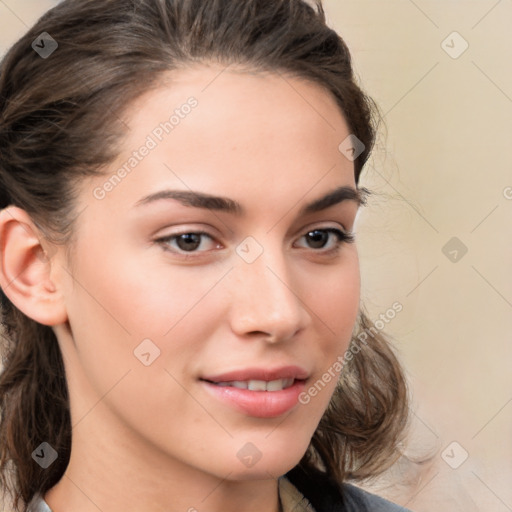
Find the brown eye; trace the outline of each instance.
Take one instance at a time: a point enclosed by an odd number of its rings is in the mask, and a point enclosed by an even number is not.
[[[311,247],[316,249],[323,248],[329,240],[330,234],[323,230],[315,230],[309,232],[305,235],[308,240]]]
[[[176,237],[176,241],[177,245],[181,250],[188,251],[193,251],[199,247],[201,243],[201,235],[196,233],[186,233]]]
[[[200,253],[205,252],[212,248],[218,247],[213,238],[208,233],[202,232],[187,232],[170,235],[156,240],[159,243],[164,246],[165,249],[172,252],[181,253]]]
[[[308,231],[303,237],[308,245],[309,248],[316,249],[325,249],[331,239],[335,238],[334,243],[331,243],[332,247],[327,247],[326,250],[335,249],[340,246],[342,242],[351,243],[355,241],[354,235],[334,228],[329,228],[327,229],[316,229]]]

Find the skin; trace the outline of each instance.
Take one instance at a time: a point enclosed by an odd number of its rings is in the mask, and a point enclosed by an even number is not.
[[[254,418],[222,403],[207,393],[198,377],[251,366],[266,367],[295,364],[308,370],[307,388],[319,379],[347,349],[359,310],[360,278],[356,243],[338,243],[335,235],[328,235],[325,248],[316,249],[306,235],[313,229],[335,228],[351,232],[359,206],[356,201],[345,201],[320,212],[298,216],[300,207],[342,185],[355,187],[353,164],[337,148],[350,132],[333,97],[319,85],[276,74],[249,73],[205,65],[175,72],[160,88],[148,92],[127,110],[124,119],[130,128],[117,161],[107,167],[103,176],[86,179],[80,185],[72,247],[49,246],[24,211],[13,207],[0,213],[1,285],[14,303],[29,316],[54,328],[64,357],[70,396],[73,431],[71,459],[63,479],[44,496],[54,512],[117,511],[240,511],[276,512],[279,508],[276,480],[300,461],[335,388],[335,378],[306,405],[298,404],[289,412],[276,418]],[[192,95],[199,104],[129,175],[100,201],[93,194],[143,143],[154,128]],[[232,198],[247,210],[244,216],[186,206],[173,199],[135,206],[144,196],[166,189],[191,190]],[[201,230],[209,232],[195,253],[181,252],[176,241],[158,242],[156,238]],[[264,249],[261,255],[250,265],[237,254],[236,247],[249,235]],[[133,355],[143,339],[151,339],[161,354],[147,367]],[[236,453],[250,441],[263,455],[253,467],[245,467]]]

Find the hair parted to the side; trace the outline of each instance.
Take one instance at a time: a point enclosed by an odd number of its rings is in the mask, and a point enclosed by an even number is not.
[[[157,85],[162,74],[190,65],[213,62],[303,78],[322,85],[333,94],[352,132],[366,147],[354,162],[356,183],[375,143],[378,108],[355,82],[349,50],[339,35],[327,26],[320,0],[315,3],[297,0],[64,0],[40,19],[8,52],[0,64],[0,209],[13,205],[24,209],[52,242],[65,243],[72,239],[76,185],[86,176],[100,173],[100,168],[114,161],[125,128],[119,117],[135,99]],[[36,323],[17,310],[1,292],[3,370],[0,376],[0,484],[17,510],[23,510],[36,492],[44,493],[61,479],[69,461],[72,433],[64,365],[53,329]],[[382,333],[377,333],[344,368],[342,379],[300,465],[306,472],[321,469],[337,480],[365,478],[387,468],[395,459],[408,414],[406,384],[399,364]],[[46,470],[35,463],[30,454],[43,442],[47,442],[58,451],[58,459]],[[30,46],[40,33],[47,32],[58,42],[58,50],[44,60]],[[361,309],[355,336],[371,324],[366,313]]]

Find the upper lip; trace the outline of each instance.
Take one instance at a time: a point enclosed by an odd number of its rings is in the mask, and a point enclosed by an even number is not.
[[[235,370],[220,374],[204,376],[200,379],[216,383],[217,382],[248,381],[253,380],[272,381],[274,380],[292,378],[298,380],[305,380],[309,375],[308,371],[301,367],[294,365],[289,365],[272,369],[266,368],[248,368]]]

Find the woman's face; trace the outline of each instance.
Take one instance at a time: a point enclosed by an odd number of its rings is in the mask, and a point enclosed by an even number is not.
[[[353,162],[337,148],[351,134],[333,98],[320,86],[275,74],[247,74],[211,66],[173,72],[167,85],[143,95],[123,118],[130,128],[118,160],[106,168],[103,176],[87,179],[81,188],[70,264],[61,253],[56,256],[66,268],[58,272],[69,322],[56,328],[65,359],[72,409],[73,443],[100,445],[105,455],[112,447],[111,442],[148,460],[231,479],[263,478],[282,475],[300,461],[334,390],[340,357],[347,349],[359,310],[360,275],[356,245],[339,239],[338,232],[351,232],[359,205],[356,199],[316,202],[342,187],[355,188]]]

